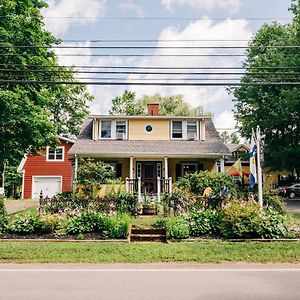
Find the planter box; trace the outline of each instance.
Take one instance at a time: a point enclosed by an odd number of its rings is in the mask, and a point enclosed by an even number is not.
[[[142,210],[144,215],[154,215],[156,214],[156,210],[155,206],[149,205],[143,205],[143,210]]]

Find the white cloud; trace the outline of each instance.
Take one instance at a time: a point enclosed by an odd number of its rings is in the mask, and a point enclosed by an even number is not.
[[[172,10],[173,5],[185,5],[198,9],[204,9],[210,11],[210,10],[218,8],[226,10],[229,9],[233,11],[231,12],[237,12],[239,9],[241,2],[241,0],[162,0],[162,4],[167,8],[165,9]]]
[[[123,2],[122,2],[119,6],[123,13],[127,13],[131,11],[135,13],[138,17],[143,17],[144,15],[144,11],[142,6],[136,4],[131,0],[127,0]]]
[[[106,0],[71,0],[48,0],[47,2],[49,7],[42,10],[42,13],[45,18],[45,23],[47,30],[51,31],[55,35],[61,35],[67,32],[72,25],[76,24],[85,25],[97,22],[97,18],[102,17],[105,11],[105,4]],[[55,18],[57,17],[65,17],[63,18]]]
[[[219,129],[223,129],[220,131],[231,131],[227,129],[231,129],[235,128],[236,124],[236,121],[234,120],[234,116],[232,111],[229,111],[225,110],[216,117],[214,119],[215,127]]]

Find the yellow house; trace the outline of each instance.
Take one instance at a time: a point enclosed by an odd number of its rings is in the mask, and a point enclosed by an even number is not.
[[[159,116],[159,104],[148,104],[148,115],[142,116],[96,115],[90,115],[83,124],[81,133],[69,152],[75,155],[75,169],[79,158],[96,158],[112,165],[115,171],[116,178],[121,178],[126,184],[126,191],[135,192],[141,196],[145,193],[159,196],[161,192],[170,193],[172,189],[172,183],[188,173],[203,170],[208,170],[214,172],[224,172],[224,156],[230,154],[229,150],[221,140],[209,116]]]
[[[225,170],[229,170],[229,174],[233,176],[239,176],[235,170],[231,168],[233,164],[237,161],[237,159],[241,158],[242,168],[243,175],[242,180],[243,185],[249,185],[250,166],[249,161],[250,144],[245,143],[243,144],[226,144],[227,148],[230,150],[231,154],[230,156],[226,156],[224,165]],[[263,170],[263,183],[264,187],[271,188],[278,185],[283,179],[291,175],[290,172],[284,171],[272,171],[270,168],[266,167]]]

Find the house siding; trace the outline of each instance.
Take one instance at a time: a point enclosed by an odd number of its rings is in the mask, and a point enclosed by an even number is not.
[[[46,161],[46,151],[44,150],[39,153],[41,155],[34,155],[28,156],[23,168],[23,172],[25,171],[24,177],[23,196],[24,199],[28,199],[32,198],[32,184],[33,176],[62,176],[62,192],[71,191],[72,168],[72,164],[71,160],[74,156],[68,153],[73,144],[61,140],[60,145],[65,147],[64,161],[60,162],[52,162]]]

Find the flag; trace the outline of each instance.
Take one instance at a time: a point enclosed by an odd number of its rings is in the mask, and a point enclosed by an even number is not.
[[[254,133],[253,133],[251,138],[250,151],[250,186],[251,188],[254,187],[255,183],[257,183],[257,179],[256,164],[256,152],[257,148],[254,137]]]
[[[241,178],[243,176],[242,167],[241,159],[238,159],[232,166],[232,168],[236,168],[235,169],[238,173]]]

